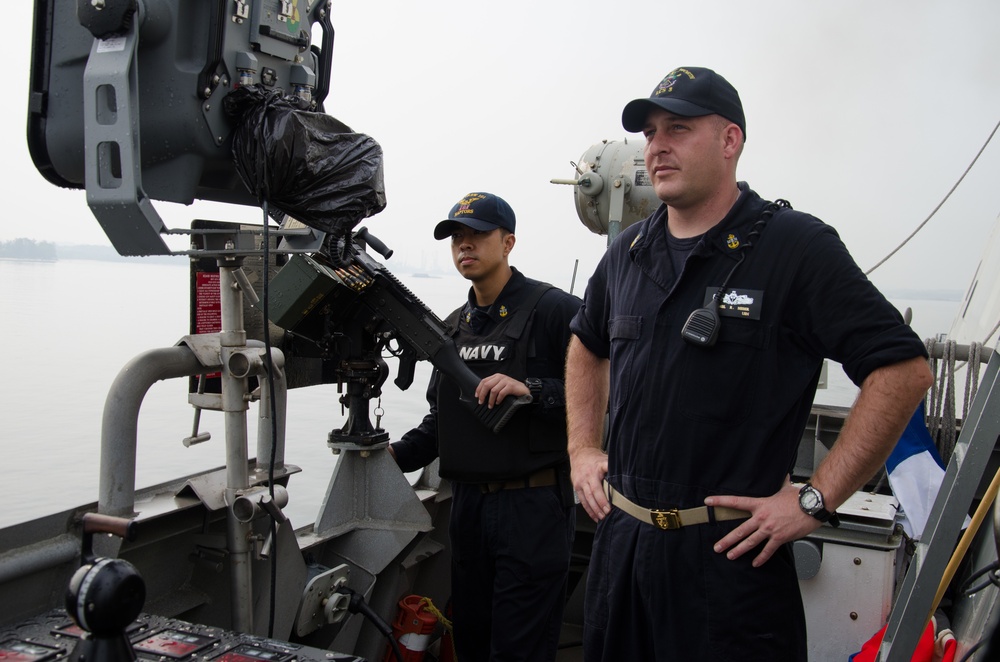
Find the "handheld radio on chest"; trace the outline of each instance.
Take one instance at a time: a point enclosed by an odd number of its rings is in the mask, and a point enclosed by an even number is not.
[[[746,240],[740,250],[740,254],[736,263],[728,273],[708,304],[691,312],[681,330],[681,337],[687,342],[696,346],[707,347],[713,346],[717,340],[722,321],[718,311],[719,303],[730,280],[737,269],[745,259],[746,251],[754,245],[754,241],[759,237],[768,219],[780,208],[792,208],[786,200],[779,199],[766,205],[751,229]]]

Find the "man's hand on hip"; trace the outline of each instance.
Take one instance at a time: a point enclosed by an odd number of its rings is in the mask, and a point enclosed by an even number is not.
[[[763,544],[763,548],[754,559],[752,565],[757,568],[766,563],[783,544],[804,537],[822,525],[818,520],[802,511],[799,505],[798,489],[787,481],[779,492],[769,497],[761,498],[734,496],[712,496],[705,499],[705,505],[729,507],[749,511],[752,515],[714,545],[714,550],[718,553],[726,552],[727,558],[733,560]]]

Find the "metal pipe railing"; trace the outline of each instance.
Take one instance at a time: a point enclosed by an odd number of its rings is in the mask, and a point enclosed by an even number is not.
[[[285,414],[287,395],[283,353],[273,348],[270,357],[264,357],[260,341],[247,341],[243,321],[243,295],[247,284],[238,259],[219,258],[221,326],[220,333],[188,337],[175,347],[152,350],[138,356],[123,368],[112,385],[105,406],[102,424],[101,468],[98,509],[101,514],[130,518],[134,515],[138,417],[140,406],[150,387],[159,380],[221,372],[221,395],[216,402],[224,417],[226,453],[225,503],[230,506],[227,516],[227,549],[229,561],[233,629],[243,632],[253,632],[251,553],[251,525],[233,514],[232,505],[250,488],[246,412],[249,406],[248,377],[257,376],[261,385],[257,450],[257,470],[266,472],[273,467],[277,469],[284,466]],[[275,434],[272,439],[272,403]],[[274,403],[270,396],[274,385]]]
[[[150,350],[135,357],[121,370],[110,388],[103,412],[101,440],[101,469],[99,486],[98,513],[122,517],[134,516],[136,460],[139,410],[143,400],[150,387],[158,381],[171,378],[186,377],[217,371],[222,367],[203,365],[193,351],[185,345]]]

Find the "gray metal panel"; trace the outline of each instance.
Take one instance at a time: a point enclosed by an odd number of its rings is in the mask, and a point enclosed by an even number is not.
[[[188,203],[197,198],[257,204],[244,189],[231,164],[227,148],[217,145],[205,121],[198,92],[198,76],[207,59],[211,2],[184,2],[180,0],[164,0],[152,3],[139,31],[138,64],[139,125],[142,135],[142,170],[146,192],[154,199]],[[50,36],[52,40],[48,87],[37,92],[45,96],[42,112],[32,113],[31,122],[40,122],[44,130],[43,150],[56,173],[71,186],[84,186],[84,135],[83,88],[84,72],[95,37],[77,21],[73,1],[54,0]],[[37,67],[40,45],[36,43],[33,58]]]
[[[930,617],[939,583],[945,571],[983,473],[1000,436],[1000,353],[993,352],[979,389],[957,443],[926,525],[922,541],[917,543],[914,557],[890,617],[880,650],[880,660],[887,662],[909,660]]]
[[[257,206],[236,172],[231,151],[231,125],[223,110],[223,99],[240,84],[262,83],[291,94],[293,71],[312,70],[323,88],[328,84],[332,37],[325,5],[309,7],[307,0],[163,0],[141,3],[130,28],[98,40],[78,21],[73,0],[36,0],[29,120],[29,148],[36,167],[51,183],[88,190],[88,201],[119,253],[137,256],[169,252],[158,235],[165,229],[149,200],[189,203],[201,199]],[[309,46],[312,23],[320,21],[324,29],[324,51]],[[304,94],[321,105],[325,89]],[[254,62],[258,71],[240,71],[236,63]],[[125,44],[116,56],[107,52],[118,43]]]

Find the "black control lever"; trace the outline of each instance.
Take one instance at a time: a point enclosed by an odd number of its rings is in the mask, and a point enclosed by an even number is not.
[[[126,633],[127,628],[141,612],[146,596],[145,583],[134,566],[123,559],[95,557],[93,553],[93,534],[112,534],[131,541],[135,536],[135,523],[130,520],[87,512],[82,519],[83,530],[81,552],[82,564],[70,580],[65,600],[66,610],[75,623],[88,634],[78,642],[73,654],[73,659],[115,662],[136,660],[136,656]]]

